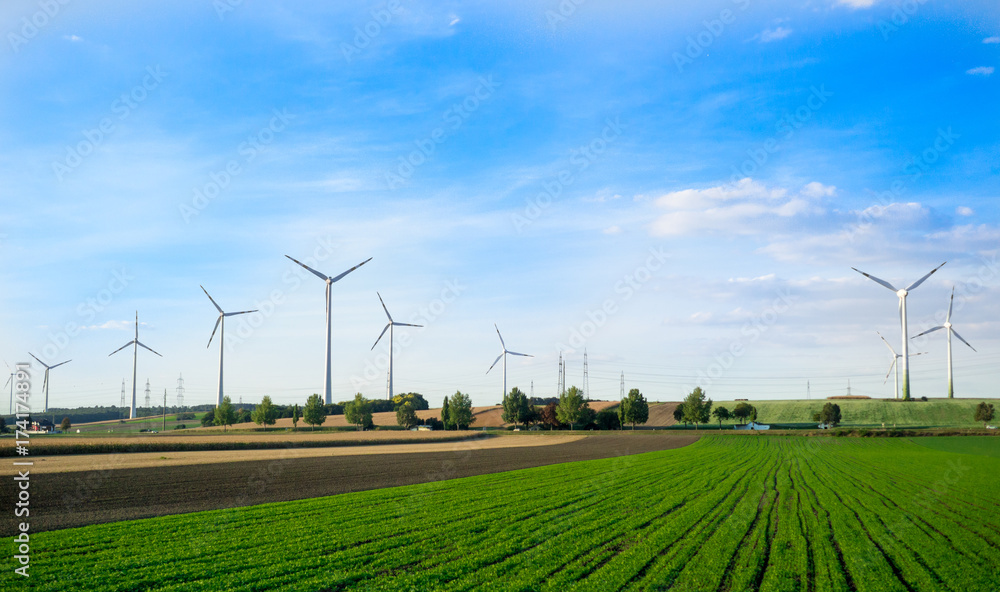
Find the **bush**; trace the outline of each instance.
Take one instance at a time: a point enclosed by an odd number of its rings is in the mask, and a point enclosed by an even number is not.
[[[599,430],[616,430],[620,429],[621,425],[618,415],[614,410],[606,409],[597,413],[595,422]]]
[[[175,430],[182,429],[186,429],[186,424],[177,424],[179,425],[175,425],[173,429]]]

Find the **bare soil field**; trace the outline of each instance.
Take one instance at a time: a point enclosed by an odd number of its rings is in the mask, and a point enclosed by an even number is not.
[[[31,467],[31,530],[35,532],[148,517],[238,507],[464,477],[567,462],[614,457],[685,446],[697,440],[697,435],[635,434],[619,433],[594,435],[557,444],[508,448],[474,448],[474,442],[454,442],[447,451],[345,455],[297,458],[289,457],[203,464],[136,468],[116,468],[114,458],[122,455],[107,455],[107,462],[83,471],[49,472],[42,466]],[[0,479],[0,497],[14,500],[16,482],[9,478]],[[13,536],[14,521],[0,521],[0,536]]]
[[[669,402],[650,405],[649,410],[649,416],[645,426],[650,427],[667,427],[677,424],[673,417],[674,410],[681,404],[677,402]]]

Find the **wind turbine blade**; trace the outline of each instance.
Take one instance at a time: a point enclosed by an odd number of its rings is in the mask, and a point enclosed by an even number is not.
[[[10,375],[4,385],[3,388],[6,388],[8,384],[12,381],[13,377],[13,375]]]
[[[929,352],[919,352],[917,353],[910,354],[909,353],[910,357],[922,355],[925,355]]]
[[[370,258],[349,269],[337,276],[331,279],[331,283],[338,281],[353,271],[357,269],[371,260],[371,256]]]
[[[200,285],[203,291],[217,309],[219,313],[223,313],[223,311],[221,308],[208,293],[206,289],[202,286]]]
[[[905,289],[908,291],[913,290],[921,284],[946,263],[946,261],[932,270],[924,276]]]
[[[886,339],[877,331],[876,331],[880,338],[882,340],[892,353],[895,357],[897,355],[895,351]]]
[[[44,393],[47,383],[49,376],[49,370],[47,367],[44,376],[42,388],[42,392]]]
[[[977,351],[976,349],[963,338],[953,329],[952,330],[952,334],[972,349],[974,350],[972,351]]]
[[[501,353],[490,367],[487,372],[486,374],[490,373],[489,372],[500,360],[503,357],[504,353]]]
[[[241,311],[237,312],[223,313],[224,314],[222,315],[227,317],[232,316],[244,314],[255,312],[257,312],[257,308],[253,310]]]
[[[420,327],[423,327],[423,325],[411,324],[395,322],[391,324],[398,326]]]
[[[911,339],[915,339],[916,338],[927,334],[944,328],[943,326],[937,326],[920,333],[911,338]]]
[[[211,343],[218,328],[222,320],[223,316],[224,315],[220,315],[217,319],[217,321],[214,328],[209,341],[206,346],[206,348],[210,347]]]
[[[883,383],[884,384],[886,383],[888,378],[892,372],[894,367],[896,363],[896,357],[894,357],[892,362],[887,373]]]
[[[288,258],[299,265],[325,281],[331,279],[327,276],[309,267],[295,259],[289,256],[285,255]]]
[[[503,339],[496,324],[495,323],[495,327],[497,331],[499,339],[500,339],[502,346],[503,349],[506,350],[505,344]]]
[[[893,285],[888,282],[852,267],[852,269],[881,285],[895,292],[898,291]]]
[[[136,341],[137,344],[142,347],[161,357],[162,357],[162,355],[145,345],[140,342]]]
[[[29,352],[28,352],[30,356],[40,363],[41,364],[47,369],[50,368],[48,365],[43,362],[38,358]]]
[[[392,318],[385,305],[383,300],[378,292],[377,293],[377,294],[385,312],[390,322],[391,324],[392,322]]]
[[[949,308],[946,319],[946,322],[950,322],[952,312],[954,297],[954,293],[955,289],[954,286],[951,295],[949,304]]]
[[[54,365],[50,367],[50,369],[58,367],[71,361],[72,361],[71,359]]]
[[[514,355],[528,357],[535,357],[532,355],[526,354],[509,351],[505,352],[512,355]]]
[[[370,351],[373,350],[382,337],[390,327],[393,323],[390,323],[386,325],[376,341],[373,345]]]
[[[109,353],[109,357],[122,350],[136,342],[136,340],[132,340],[110,354]]]

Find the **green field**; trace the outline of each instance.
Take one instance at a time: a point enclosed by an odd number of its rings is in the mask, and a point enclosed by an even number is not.
[[[936,450],[962,454],[982,455],[1000,458],[1000,438],[991,436],[972,436],[966,437],[954,436],[952,437],[928,438],[919,438],[913,439],[914,443]]]
[[[870,400],[833,400],[749,401],[758,411],[758,421],[767,424],[797,424],[815,426],[811,416],[827,402],[839,404],[842,414],[842,426],[881,427],[884,422],[886,427],[926,428],[983,427],[982,423],[974,421],[975,407],[984,399],[933,399],[926,401],[913,400],[906,402],[893,400],[874,399]],[[729,402],[718,403],[731,408],[736,404]],[[987,400],[996,405],[997,400]]]
[[[96,526],[33,535],[31,578],[26,581],[6,570],[0,579],[3,589],[64,590],[555,590],[721,590],[814,591],[996,590],[1000,577],[1000,458],[936,451],[908,440],[758,436],[709,436],[686,448],[323,498]],[[995,451],[1000,440],[983,441],[974,446]]]

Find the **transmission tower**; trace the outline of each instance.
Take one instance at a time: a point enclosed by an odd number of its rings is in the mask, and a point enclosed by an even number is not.
[[[533,380],[530,383],[530,399],[528,400],[532,400],[534,399]]]
[[[564,362],[562,356],[562,351],[559,355],[558,368],[557,391],[557,396],[561,395],[565,392],[564,379]]]
[[[119,419],[123,418],[124,409],[126,405],[126,391],[125,378],[122,382],[121,395],[121,402],[119,407],[120,415]]]
[[[811,392],[810,383],[811,382],[807,381],[807,388],[806,399],[809,400],[811,399]]]
[[[584,400],[589,400],[589,387],[588,366],[588,362],[586,348],[584,353],[583,372],[583,396]]]
[[[851,390],[850,381],[848,378],[847,395],[849,398],[851,395]]]
[[[144,393],[145,395],[145,407],[147,408],[147,412],[151,405],[151,392],[149,380],[148,378],[147,380]]]
[[[625,389],[624,372],[621,373],[620,388],[620,400],[624,400],[625,393]]]
[[[184,390],[183,382],[182,373],[177,380],[176,394],[177,392],[177,405],[179,409],[183,410],[184,402]]]

